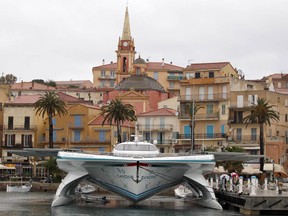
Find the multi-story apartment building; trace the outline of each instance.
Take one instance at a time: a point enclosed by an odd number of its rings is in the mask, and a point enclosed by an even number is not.
[[[29,158],[21,156],[16,155],[10,152],[12,150],[22,150],[25,148],[37,148],[37,125],[41,125],[41,120],[36,116],[35,111],[33,104],[39,99],[39,95],[23,95],[18,97],[13,101],[5,103],[3,107],[3,136],[1,154],[2,152],[2,162],[6,164],[10,164],[11,167],[21,164],[21,169],[23,169],[23,172],[29,172],[30,168]]]
[[[177,136],[179,129],[179,122],[177,116],[177,111],[169,108],[161,108],[154,111],[147,112],[138,114],[137,117],[137,134],[142,136],[142,139],[152,143],[156,142],[158,147],[162,153],[174,153],[174,147],[177,143]]]
[[[189,66],[184,70],[185,78],[181,82],[180,92],[182,92],[178,98],[180,104],[179,117],[180,123],[179,144],[182,148],[191,149],[192,136],[193,134],[195,141],[195,150],[203,150],[205,146],[214,147],[216,146],[220,148],[226,145],[226,134],[228,130],[227,122],[228,120],[228,112],[230,96],[230,77],[238,77],[237,71],[227,62],[221,62],[219,63],[211,63],[193,64]],[[192,109],[189,107],[200,107],[193,118]],[[195,126],[194,133],[192,129],[190,129]]]

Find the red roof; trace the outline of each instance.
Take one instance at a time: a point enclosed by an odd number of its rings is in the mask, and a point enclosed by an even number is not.
[[[137,116],[141,117],[142,116],[177,116],[175,115],[177,111],[169,108],[160,108],[160,109],[148,112],[138,114]]]
[[[99,66],[93,67],[93,71],[95,69],[115,69],[116,71],[117,67],[117,63],[109,63],[111,64],[107,64]]]
[[[12,104],[10,105],[15,104],[31,104],[31,105],[35,103],[37,101],[38,101],[41,96],[42,95],[20,95],[22,96],[15,97],[14,101],[9,101],[5,103],[5,105]]]
[[[199,63],[191,64],[186,68],[194,70],[199,70],[216,69],[221,69],[227,65],[227,64],[231,64],[228,62],[215,62],[213,63]]]

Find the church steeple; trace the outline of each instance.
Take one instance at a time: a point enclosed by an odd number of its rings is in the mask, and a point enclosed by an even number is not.
[[[122,38],[120,39],[125,40],[131,40],[130,26],[129,15],[128,11],[128,7],[126,7],[125,16],[123,29],[122,36]]]
[[[118,49],[116,50],[117,56],[117,68],[116,75],[117,73],[116,83],[119,83],[122,79],[130,76],[133,72],[133,62],[136,54],[135,49],[134,40],[131,36],[130,27],[129,15],[128,11],[128,7],[126,7],[124,23],[122,35],[119,39],[118,45]]]

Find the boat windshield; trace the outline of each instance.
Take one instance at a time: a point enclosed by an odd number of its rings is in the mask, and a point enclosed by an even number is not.
[[[129,151],[157,151],[157,147],[153,145],[149,144],[136,144],[138,145],[134,144],[118,144],[115,148],[116,150]]]

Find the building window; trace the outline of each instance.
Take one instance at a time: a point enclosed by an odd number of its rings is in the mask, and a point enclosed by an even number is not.
[[[11,147],[15,145],[15,134],[5,134],[5,144],[7,147]]]
[[[215,72],[211,71],[209,73],[209,78],[214,78],[214,73]]]
[[[30,117],[29,116],[25,116],[24,121],[24,128],[25,130],[29,130],[30,128]]]
[[[150,132],[145,132],[144,135],[144,140],[150,142],[151,136]]]
[[[115,71],[110,71],[110,78],[115,78]]]
[[[288,143],[288,131],[286,129],[285,134],[285,139],[287,145]]]
[[[207,104],[206,111],[207,114],[213,114],[213,104]]]
[[[56,126],[56,119],[54,117],[52,120],[52,125],[55,126]]]
[[[77,115],[75,116],[74,117],[74,126],[77,127],[81,127],[81,116]]]
[[[99,140],[100,142],[104,142],[105,140],[106,135],[106,131],[102,130],[99,132]]]
[[[115,81],[114,80],[110,80],[110,87],[114,87],[115,85]]]
[[[220,107],[222,108],[221,111],[222,115],[225,115],[226,113],[226,105],[224,104]]]
[[[13,116],[9,116],[8,119],[8,129],[11,130],[13,129]]]
[[[237,128],[237,129],[236,133],[237,131],[237,138],[236,136],[237,141],[242,141],[242,129],[241,128]]]
[[[235,111],[234,114],[234,123],[242,123],[243,119],[243,111]]]
[[[22,134],[21,137],[21,143],[23,147],[32,147],[32,135],[31,134],[27,135],[28,134]]]
[[[140,75],[141,73],[141,71],[139,67],[137,67],[136,70],[136,75]]]
[[[257,101],[258,97],[257,95],[248,95],[248,106],[253,106],[254,104],[257,105]]]
[[[75,142],[79,142],[80,140],[81,131],[79,130],[74,130],[74,140]]]
[[[281,82],[278,82],[278,88],[281,88]]]
[[[285,122],[288,122],[288,114],[285,114]]]
[[[55,130],[53,130],[53,142],[56,142],[57,138],[57,131]]]
[[[257,128],[251,128],[251,141],[256,141],[257,139]]]
[[[106,76],[105,72],[106,74],[105,70],[101,70],[101,78],[105,78],[105,74]]]
[[[154,72],[153,77],[155,80],[158,80],[159,73],[158,72]]]
[[[170,89],[174,89],[174,82],[169,82],[169,87]]]
[[[200,78],[200,72],[196,72],[195,74],[195,78]]]
[[[105,81],[101,80],[100,83],[100,87],[105,87]]]

